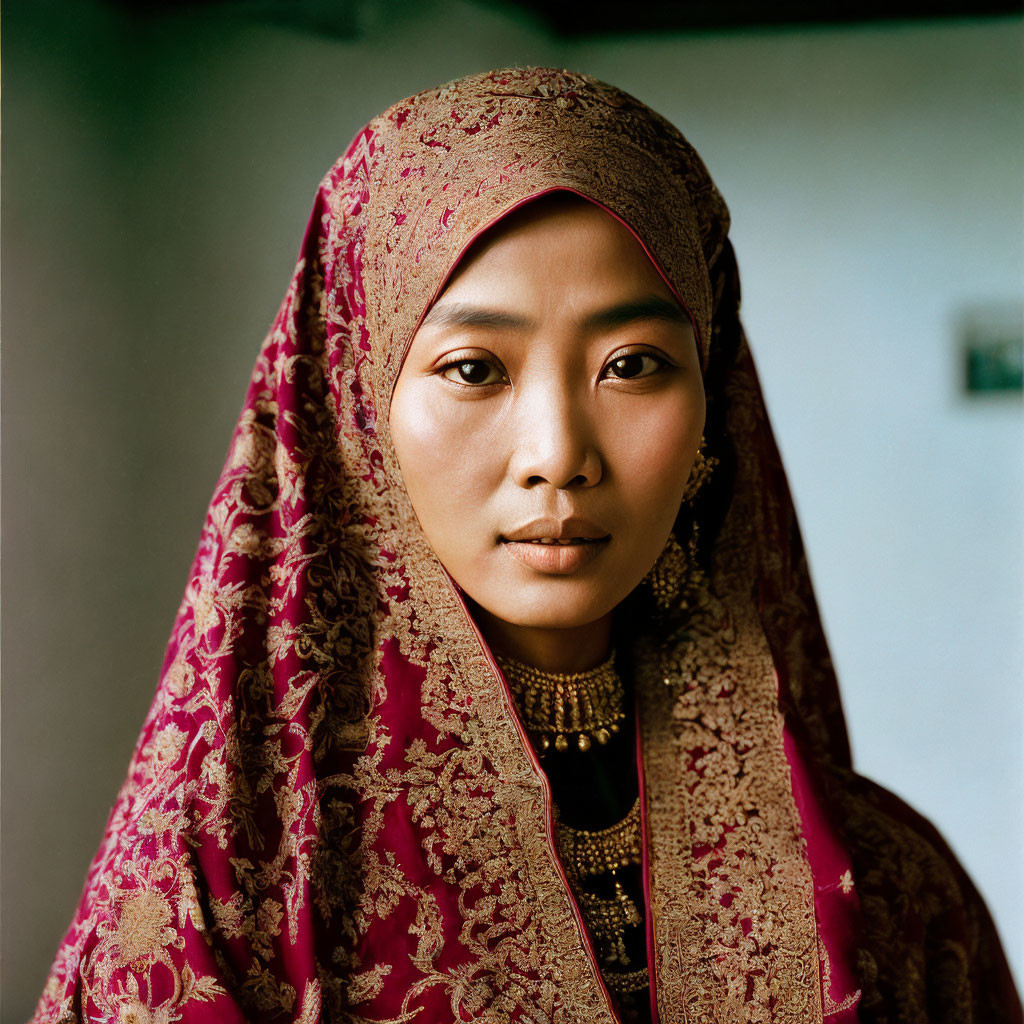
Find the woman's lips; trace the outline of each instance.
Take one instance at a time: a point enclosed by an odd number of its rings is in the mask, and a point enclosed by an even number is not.
[[[535,541],[503,541],[504,545],[511,555],[530,568],[542,573],[557,575],[568,575],[576,572],[591,561],[605,549],[610,538],[606,537],[599,539],[588,539],[575,541],[569,544],[540,543]]]

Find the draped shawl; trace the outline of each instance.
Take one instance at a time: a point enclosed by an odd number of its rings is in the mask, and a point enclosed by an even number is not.
[[[725,206],[700,159],[673,126],[628,95],[583,75],[550,69],[510,69],[465,78],[399,102],[367,125],[321,183],[291,285],[258,358],[172,633],[158,689],[76,912],[37,1010],[37,1021],[514,1021],[607,1024],[616,1018],[554,847],[550,789],[518,720],[507,686],[455,586],[429,547],[407,500],[387,425],[391,392],[415,327],[469,243],[514,207],[552,190],[573,190],[614,214],[633,232],[694,319],[709,401],[708,444],[720,463],[708,499],[703,596],[678,622],[636,619],[632,633],[652,1003],[662,1023],[822,1020],[813,881],[785,743],[798,743],[810,785],[848,851],[861,908],[856,965],[863,1021],[976,1021],[1015,1018],[1014,989],[987,914],[970,882],[933,829],[890,794],[853,774],[838,694],[809,581],[793,507],[738,316],[739,289]]]

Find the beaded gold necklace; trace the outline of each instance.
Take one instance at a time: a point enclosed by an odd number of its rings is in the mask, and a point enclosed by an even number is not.
[[[610,987],[621,994],[647,985],[647,968],[633,969],[626,947],[626,929],[641,926],[643,919],[632,897],[626,892],[621,875],[624,870],[640,866],[642,859],[640,801],[639,795],[626,817],[608,828],[597,830],[575,829],[558,820],[557,837],[560,857],[585,919],[597,942],[606,980]],[[586,881],[606,874],[610,877],[614,891],[611,898],[587,891]]]
[[[542,757],[552,745],[559,752],[569,749],[569,735],[575,735],[578,748],[586,752],[594,740],[603,745],[618,731],[625,716],[623,682],[614,669],[614,652],[607,661],[590,670],[574,673],[544,672],[531,666],[500,656],[498,660],[516,700],[524,727],[534,740]]]
[[[627,952],[627,930],[643,924],[642,914],[623,884],[623,874],[642,865],[640,798],[639,794],[625,817],[607,828],[592,830],[568,827],[555,807],[556,837],[560,858],[583,915],[595,939],[606,984],[620,995],[637,992],[649,985],[647,966],[635,968]],[[595,741],[604,746],[625,720],[623,682],[614,668],[614,653],[606,662],[589,671],[577,673],[549,673],[504,657],[497,658],[517,703],[521,719],[541,757],[553,747],[561,753],[569,749],[569,737],[575,735],[577,748],[585,753]],[[603,876],[610,880],[612,896],[600,895],[592,890]]]

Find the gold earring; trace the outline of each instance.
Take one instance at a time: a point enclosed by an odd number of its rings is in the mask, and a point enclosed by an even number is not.
[[[705,439],[702,435],[698,450],[687,481],[683,496],[683,503],[692,502],[696,496],[706,483],[714,469],[718,464],[719,460],[713,456],[708,456],[705,452]]]
[[[661,610],[666,611],[677,604],[686,607],[685,593],[692,588],[700,571],[697,562],[698,540],[698,523],[694,521],[691,527],[686,550],[680,543],[673,530],[657,560],[644,579],[651,592],[656,604]],[[690,504],[705,485],[718,461],[715,457],[704,454],[705,440],[702,435],[699,448],[688,478],[683,497],[683,504]]]
[[[686,552],[677,539],[673,531],[669,536],[664,548],[644,580],[650,591],[657,606],[663,610],[667,610],[673,606],[688,583],[691,568],[689,559]]]

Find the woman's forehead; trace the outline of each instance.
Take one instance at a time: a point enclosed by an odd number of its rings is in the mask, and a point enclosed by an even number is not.
[[[586,270],[596,280],[632,287],[642,281],[649,290],[674,296],[673,290],[634,234],[606,210],[575,193],[553,192],[525,204],[493,223],[465,250],[452,269],[436,302],[469,279],[479,281],[488,275],[497,284],[517,275],[550,273],[552,288],[570,270]]]

